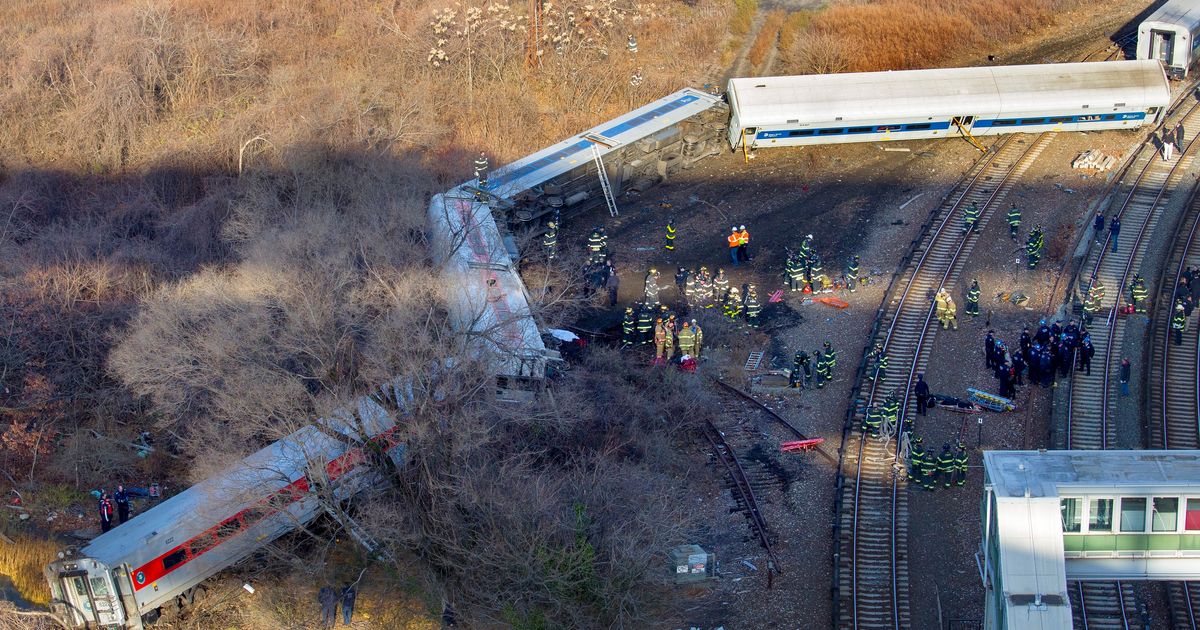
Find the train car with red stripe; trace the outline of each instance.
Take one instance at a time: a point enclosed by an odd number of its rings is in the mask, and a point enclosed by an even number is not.
[[[199,483],[96,538],[78,552],[64,553],[44,570],[52,592],[51,609],[67,628],[142,628],[166,610],[176,609],[191,601],[204,580],[239,561],[275,539],[314,519],[330,501],[344,500],[379,483],[376,464],[399,465],[403,452],[393,414],[400,410],[394,390],[389,394],[359,398],[356,408],[306,426],[248,456],[230,470]]]

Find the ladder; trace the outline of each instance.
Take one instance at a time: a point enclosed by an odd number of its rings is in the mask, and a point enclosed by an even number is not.
[[[601,147],[612,148],[619,144],[615,141],[598,134],[588,134],[584,137],[591,142],[592,157],[596,167],[601,188],[610,216],[615,217],[619,214],[612,191],[611,185],[602,158]]]
[[[393,556],[368,534],[355,520],[345,513],[340,514],[331,507],[327,506],[325,510],[330,516],[347,528],[351,538],[370,556],[377,559],[394,562]]]
[[[958,117],[953,117],[952,120],[953,124],[957,127],[962,136],[968,140],[972,145],[983,153],[987,154],[987,149],[976,140],[965,127]]]
[[[752,371],[758,369],[759,366],[764,356],[764,351],[755,351],[749,353],[747,360],[744,366],[744,371]]]

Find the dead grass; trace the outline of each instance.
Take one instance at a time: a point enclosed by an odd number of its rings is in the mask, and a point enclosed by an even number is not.
[[[0,573],[9,577],[23,598],[35,604],[44,605],[49,602],[49,591],[42,573],[42,568],[54,560],[60,548],[60,544],[52,540],[26,535],[12,535],[15,545],[0,541]]]
[[[988,44],[1028,35],[1053,21],[1054,14],[1072,6],[1075,2],[1051,4],[1035,0],[880,0],[872,3],[834,5],[808,18],[797,18],[797,23],[808,22],[808,26],[794,36],[789,27],[780,48],[789,72],[799,73],[909,69],[937,66],[941,61]]]
[[[753,72],[761,71],[768,56],[775,48],[787,15],[785,11],[777,9],[770,12],[766,15],[762,26],[757,34],[754,42],[748,52],[747,57]]]

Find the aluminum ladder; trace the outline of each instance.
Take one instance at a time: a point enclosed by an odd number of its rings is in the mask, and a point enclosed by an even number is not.
[[[591,142],[592,157],[596,167],[601,188],[610,216],[615,217],[619,214],[605,166],[602,159],[601,147],[612,149],[620,144],[616,141],[596,133],[589,133],[583,137]]]

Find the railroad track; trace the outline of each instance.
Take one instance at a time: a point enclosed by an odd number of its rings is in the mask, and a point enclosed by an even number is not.
[[[844,439],[839,479],[837,567],[834,580],[839,629],[891,628],[897,630],[911,627],[908,599],[907,548],[907,500],[903,467],[893,441],[870,439],[860,428],[864,410],[893,390],[898,390],[902,419],[909,413],[910,384],[927,362],[929,343],[934,336],[932,294],[938,287],[953,285],[977,239],[962,231],[962,209],[973,202],[979,205],[981,230],[1021,176],[1055,136],[1053,132],[1036,136],[1009,136],[996,143],[933,213],[929,229],[913,243],[913,251],[878,311],[873,340],[881,343],[890,360],[886,377],[865,383],[861,371],[853,392]]]
[[[1075,628],[1083,630],[1132,630],[1135,626],[1132,620],[1138,611],[1134,589],[1129,582],[1073,582],[1068,584],[1071,600]]]
[[[771,543],[771,536],[757,499],[754,487],[734,450],[726,441],[724,436],[711,421],[706,421],[703,428],[704,434],[718,460],[723,465],[732,483],[732,492],[739,511],[743,513],[756,537],[768,555],[767,573],[769,587],[775,573],[781,573],[781,565]]]
[[[1150,245],[1150,238],[1165,206],[1179,185],[1192,160],[1200,121],[1200,104],[1192,104],[1181,116],[1172,116],[1173,126],[1182,124],[1185,135],[1183,151],[1171,162],[1162,161],[1153,142],[1147,141],[1122,173],[1122,182],[1111,206],[1117,210],[1105,214],[1120,217],[1125,238],[1120,240],[1117,252],[1110,252],[1109,238],[1089,253],[1080,278],[1089,284],[1093,274],[1104,284],[1105,292],[1102,308],[1089,328],[1096,354],[1091,375],[1073,370],[1067,411],[1066,440],[1069,449],[1107,449],[1115,437],[1115,423],[1111,421],[1116,405],[1113,378],[1119,359],[1119,352],[1125,336],[1125,321],[1118,317],[1116,308],[1124,302],[1128,285]]]
[[[1200,192],[1193,189],[1187,212],[1180,222],[1180,230],[1162,276],[1155,303],[1151,346],[1149,408],[1147,413],[1151,446],[1164,449],[1200,449],[1200,416],[1197,412],[1200,407],[1200,336],[1190,322],[1183,334],[1183,342],[1180,346],[1173,343],[1170,325],[1174,291],[1186,267],[1200,265]],[[1166,585],[1172,628],[1197,630],[1200,613],[1200,584],[1185,582],[1170,582]]]

